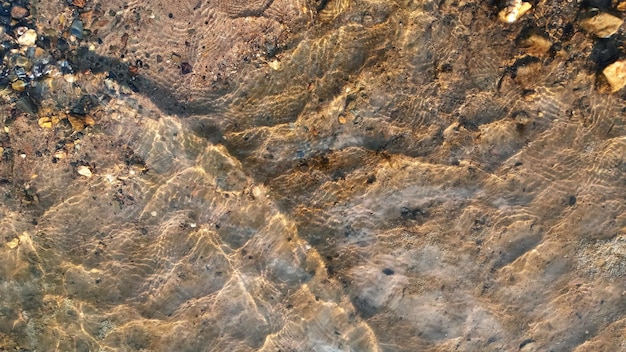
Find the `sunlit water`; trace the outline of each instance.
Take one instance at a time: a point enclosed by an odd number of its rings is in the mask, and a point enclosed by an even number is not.
[[[52,36],[49,52],[69,60],[74,72],[32,89],[40,111],[5,119],[0,177],[4,196],[0,211],[2,232],[0,346],[10,351],[626,351],[626,206],[626,131],[623,96],[603,91],[593,59],[599,41],[578,28],[566,37],[563,28],[576,19],[580,5],[539,4],[518,23],[504,24],[497,21],[498,6],[476,1],[224,1],[144,1],[95,3],[35,1],[30,9],[39,33]],[[529,27],[561,47],[548,50],[519,44]],[[85,95],[92,97],[87,115],[66,119]],[[67,36],[76,18],[89,30],[81,41]],[[71,53],[57,53],[59,35],[68,39]],[[55,123],[52,128],[41,128],[43,115]],[[7,115],[16,104],[15,99],[5,104]]]

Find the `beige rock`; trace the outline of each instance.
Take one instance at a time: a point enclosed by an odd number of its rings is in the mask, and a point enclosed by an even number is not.
[[[10,249],[14,249],[18,246],[20,242],[18,238],[14,238],[14,239],[6,243],[6,244]]]
[[[533,34],[528,37],[520,41],[520,46],[527,49],[526,52],[532,55],[540,55],[545,53],[549,50],[553,43],[547,38],[541,35],[537,34]]]
[[[587,18],[581,21],[581,26],[586,30],[592,33],[601,38],[607,38],[611,36],[617,32],[623,23],[623,21],[621,18],[611,15],[607,13],[601,13],[591,18]]]
[[[620,60],[611,64],[604,69],[603,73],[611,87],[612,91],[615,92],[623,88],[626,84],[626,61]]]
[[[82,131],[86,126],[85,121],[81,118],[72,116],[68,116],[68,119],[74,131]]]
[[[38,123],[40,127],[49,129],[53,127],[52,120],[48,117],[41,117],[43,118],[39,118]]]
[[[275,60],[271,60],[273,61],[268,62],[268,66],[272,69],[278,71],[276,70],[280,70],[282,66],[280,62],[281,61]]]
[[[13,90],[20,92],[25,90],[26,86],[26,84],[24,81],[20,80],[15,80],[17,81],[12,82],[11,86]]]
[[[88,166],[87,166],[82,165],[78,167],[77,172],[81,175],[86,177],[89,178],[92,176],[92,172]]]
[[[22,6],[16,5],[14,5],[11,9],[10,13],[12,18],[15,19],[20,20],[30,15],[30,13],[28,9]]]

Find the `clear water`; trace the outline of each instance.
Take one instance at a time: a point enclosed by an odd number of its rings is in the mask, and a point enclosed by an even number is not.
[[[80,2],[31,2],[32,28],[51,41],[30,56],[19,46],[5,57],[5,67],[18,67],[8,57],[20,52],[34,62],[48,56],[60,73],[34,79],[23,93],[5,89],[3,155],[0,167],[2,253],[0,257],[0,346],[11,351],[625,351],[626,307],[625,122],[623,93],[608,93],[600,72],[612,40],[598,40],[578,27],[576,20],[587,5],[539,3],[515,24],[500,23],[496,17],[503,4],[475,1],[182,1]],[[528,31],[546,38],[551,46],[527,44]]]

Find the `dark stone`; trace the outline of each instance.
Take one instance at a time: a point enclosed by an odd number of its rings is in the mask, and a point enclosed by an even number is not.
[[[68,51],[70,47],[68,42],[63,38],[58,38],[57,41],[57,49],[61,51],[62,52]]]
[[[577,198],[573,195],[569,197],[568,201],[568,205],[571,206],[575,205],[577,201]]]
[[[395,274],[394,270],[393,270],[389,268],[384,268],[382,271],[385,275],[389,275],[387,276],[393,275]]]
[[[192,72],[192,66],[187,62],[182,62],[181,65],[181,73],[184,75],[188,74]]]
[[[532,343],[536,341],[533,339],[528,339],[524,340],[519,346],[519,349],[521,349],[525,346],[531,343]]]
[[[595,62],[599,71],[603,70],[607,66],[617,60],[621,55],[621,43],[617,39],[613,38],[607,38],[605,39],[600,39],[596,40],[594,44],[591,52],[590,59]]]

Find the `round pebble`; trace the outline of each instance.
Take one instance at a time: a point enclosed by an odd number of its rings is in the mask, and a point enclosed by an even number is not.
[[[77,171],[79,174],[88,178],[92,176],[92,172],[88,166],[86,166],[82,165],[78,167]]]
[[[188,74],[192,72],[192,66],[187,62],[182,62],[181,65],[181,73],[184,75]]]
[[[25,82],[21,80],[17,80],[12,83],[11,86],[13,90],[20,92],[24,91],[26,87],[26,82]]]
[[[30,14],[28,9],[22,6],[18,5],[14,5],[11,9],[11,17],[14,19],[19,20],[29,16]]]
[[[34,46],[37,39],[37,35],[36,31],[32,29],[29,29],[24,33],[17,39],[18,43],[22,46]]]

